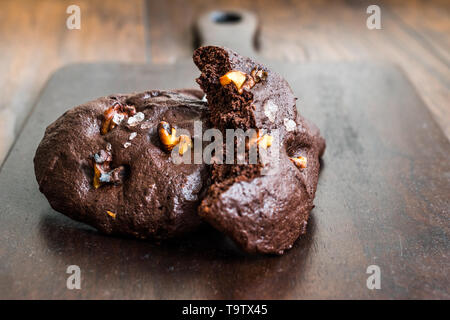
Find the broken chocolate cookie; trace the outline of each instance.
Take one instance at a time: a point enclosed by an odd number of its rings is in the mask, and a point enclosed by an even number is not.
[[[296,100],[289,85],[282,77],[263,66],[228,49],[214,46],[207,46],[195,50],[193,58],[201,73],[197,81],[206,94],[210,113],[210,120],[213,126],[220,129],[225,134],[225,129],[255,129],[258,133],[257,142],[262,144],[264,149],[270,150],[275,133],[279,140],[277,146],[279,151],[277,157],[263,155],[258,163],[250,164],[213,164],[212,169],[212,182],[199,208],[199,215],[216,228],[226,234],[247,252],[256,252],[281,254],[287,249],[291,248],[296,239],[305,232],[309,214],[312,208],[317,184],[320,165],[319,158],[324,152],[325,142],[316,127],[308,122],[297,112]]]

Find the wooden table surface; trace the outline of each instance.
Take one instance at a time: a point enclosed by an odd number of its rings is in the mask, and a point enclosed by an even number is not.
[[[157,0],[104,1],[98,0],[76,0],[81,9],[81,30],[70,30],[66,28],[67,8],[74,1],[58,0],[0,0],[0,107],[0,163],[20,130],[43,86],[52,72],[65,65],[76,62],[112,61],[166,64],[174,63],[178,59],[191,57],[193,47],[192,23],[199,14],[207,10],[241,8],[256,12],[261,20],[260,45],[260,54],[265,57],[282,61],[345,61],[379,59],[392,61],[402,66],[447,137],[450,137],[450,69],[450,2],[445,0],[439,1],[377,1],[381,8],[382,30],[369,30],[366,26],[366,9],[370,2],[360,1],[319,1],[312,3],[304,1],[280,1],[275,3],[271,0],[249,1],[238,0],[213,1]]]
[[[381,3],[383,29],[371,31],[366,28],[366,3],[348,1],[305,3],[258,1],[252,5],[230,0],[225,7],[209,2],[161,1],[76,1],[82,11],[82,29],[71,31],[65,27],[67,1],[0,1],[0,89],[3,96],[0,106],[0,142],[4,151],[20,130],[39,95],[39,102],[0,173],[0,257],[0,291],[3,297],[127,298],[257,298],[448,298],[448,200],[449,144],[427,112],[427,106],[449,138],[448,79],[449,5],[442,2]],[[52,211],[44,197],[38,193],[31,165],[32,155],[45,127],[68,107],[110,91],[144,90],[147,86],[179,87],[192,83],[196,70],[189,61],[193,48],[192,24],[198,14],[214,8],[239,7],[255,11],[261,20],[260,53],[286,75],[303,104],[302,113],[319,125],[328,142],[313,214],[306,237],[283,257],[234,258],[222,237],[195,237],[180,247],[178,243],[158,245],[103,236]],[[67,292],[65,267],[73,262],[83,267],[85,291]],[[383,290],[367,290],[365,268],[370,264],[379,265],[383,271]],[[103,64],[78,65],[58,71],[40,96],[40,91],[51,73],[70,62],[131,61],[135,65]],[[377,59],[389,60],[402,66],[417,90],[412,89],[402,72],[388,64],[356,62]],[[185,60],[175,68],[169,66],[177,60]],[[141,63],[156,64],[142,67]],[[416,90],[425,103],[416,96]]]
[[[450,299],[450,246],[449,201],[450,143],[434,121],[401,70],[391,64],[358,62],[305,63],[301,64],[270,61],[272,68],[285,75],[297,96],[302,98],[298,109],[319,127],[327,142],[327,148],[323,157],[318,187],[306,233],[282,256],[242,254],[226,237],[210,228],[184,238],[158,243],[103,235],[52,210],[47,200],[39,191],[32,163],[33,155],[47,125],[52,122],[70,106],[113,92],[141,91],[150,86],[165,88],[191,86],[198,72],[189,59],[172,66],[116,64],[79,64],[59,70],[46,85],[35,108],[0,172],[0,299],[351,299]],[[81,271],[81,290],[68,290],[66,269],[71,265],[79,266]],[[379,267],[380,290],[368,290],[368,266]]]

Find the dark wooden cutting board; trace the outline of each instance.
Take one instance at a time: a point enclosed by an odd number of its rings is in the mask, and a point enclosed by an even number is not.
[[[100,64],[71,65],[58,71],[49,81],[0,172],[0,298],[145,298],[149,299],[210,298],[224,299],[257,298],[289,299],[310,298],[449,298],[449,213],[450,145],[401,71],[392,65],[381,63],[330,63],[297,65],[272,62],[272,68],[285,76],[299,98],[298,105],[299,111],[319,126],[328,143],[308,231],[284,256],[248,256],[241,253],[225,237],[211,229],[187,238],[159,244],[143,241],[105,236],[52,210],[45,198],[39,191],[34,175],[32,159],[45,128],[68,108],[110,93],[138,91],[147,89],[193,87],[198,72],[190,61],[173,66],[159,66]],[[68,290],[66,267],[77,264],[81,269],[81,290]],[[381,290],[368,290],[366,268],[375,264],[381,269]]]

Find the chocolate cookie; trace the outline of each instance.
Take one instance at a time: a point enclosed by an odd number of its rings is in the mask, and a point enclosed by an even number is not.
[[[314,125],[310,124],[297,113],[296,100],[289,85],[282,77],[263,66],[228,49],[214,46],[198,48],[194,53],[193,60],[202,73],[197,81],[206,94],[210,111],[210,120],[213,126],[219,128],[225,134],[226,129],[256,129],[257,135],[253,142],[260,147],[260,160],[254,164],[215,164],[212,168],[212,183],[199,208],[199,215],[219,230],[225,233],[246,251],[281,254],[287,249],[291,248],[295,240],[305,232],[309,213],[314,206],[313,201],[317,184],[320,165],[319,158],[325,150],[325,142]],[[273,148],[274,136],[277,133],[279,155],[275,156],[263,151]]]
[[[197,90],[182,90],[177,92],[159,91],[150,91],[138,94],[109,96],[95,100],[69,110],[47,128],[34,158],[35,172],[40,190],[47,198],[52,208],[76,220],[88,223],[104,233],[128,235],[140,238],[154,238],[159,239],[173,237],[196,229],[201,223],[197,210],[205,184],[208,169],[204,164],[176,164],[172,161],[170,152],[176,145],[180,152],[192,152],[187,146],[191,143],[188,136],[185,141],[176,133],[176,129],[185,129],[192,135],[194,120],[203,121],[208,118],[208,111],[205,103],[200,100],[204,93]]]

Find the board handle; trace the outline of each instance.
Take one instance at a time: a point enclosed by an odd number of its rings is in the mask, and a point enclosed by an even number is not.
[[[195,25],[195,29],[197,41],[197,45],[201,46],[208,45],[216,45],[226,47],[238,52],[243,55],[254,58],[258,56],[256,49],[258,42],[259,27],[258,20],[256,15],[246,10],[237,9],[235,10],[219,10],[206,12],[199,17]]]

